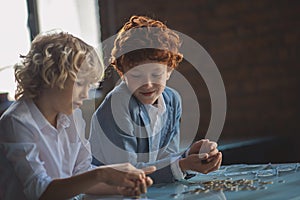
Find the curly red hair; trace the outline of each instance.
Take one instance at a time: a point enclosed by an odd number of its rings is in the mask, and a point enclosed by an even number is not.
[[[137,16],[133,15],[128,22],[126,22],[119,32],[114,42],[114,46],[111,53],[111,64],[121,76],[124,74],[124,66],[131,68],[139,64],[147,62],[157,62],[165,64],[172,69],[176,68],[183,58],[182,54],[179,53],[179,48],[181,44],[181,41],[177,33],[171,30],[163,23],[161,21],[155,20],[145,16]]]

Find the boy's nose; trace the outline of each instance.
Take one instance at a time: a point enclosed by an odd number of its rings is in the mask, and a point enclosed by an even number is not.
[[[147,87],[152,87],[153,85],[153,80],[152,82],[151,78],[147,78],[144,82],[144,84],[143,85]]]
[[[83,99],[87,99],[88,97],[89,88],[85,87],[81,92],[80,94],[80,98]]]

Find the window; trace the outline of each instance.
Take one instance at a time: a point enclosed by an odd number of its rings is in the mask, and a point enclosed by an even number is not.
[[[7,1],[1,1],[0,6],[0,20],[1,32],[0,43],[2,51],[0,52],[2,53],[0,61],[0,93],[9,93],[9,99],[12,100],[14,99],[14,94],[16,86],[14,75],[13,65],[19,61],[19,55],[24,54],[28,51],[30,44],[30,36],[29,31],[27,27],[27,8],[26,1],[14,0]]]
[[[99,45],[100,39],[100,29],[99,14],[98,4],[96,0],[88,0],[90,1],[82,0],[37,0],[38,17],[39,23],[39,28],[41,32],[57,28],[61,29],[70,33],[82,39],[86,42],[96,47]]]
[[[97,0],[47,0],[36,0],[36,5],[39,30],[41,32],[52,30],[57,28],[70,33],[82,39],[91,45],[98,47],[100,46],[100,27],[98,3]],[[1,34],[0,41],[2,52],[0,63],[0,93],[8,92],[10,100],[13,100],[16,86],[13,71],[13,65],[20,61],[19,56],[20,54],[25,55],[28,51],[30,47],[30,31],[27,25],[28,14],[27,11],[27,4],[26,0],[9,0],[0,3],[0,16]]]

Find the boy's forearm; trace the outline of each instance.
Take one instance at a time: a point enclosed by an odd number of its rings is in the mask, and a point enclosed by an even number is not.
[[[99,184],[95,185],[86,191],[85,194],[98,195],[106,195],[119,194],[119,193],[116,186],[106,185],[108,184],[102,183],[97,183]]]
[[[85,172],[85,173],[68,178],[60,179],[54,179],[48,186],[40,198],[40,200],[55,199],[67,199],[82,193],[86,193],[90,192],[92,194],[108,194],[117,193],[116,187],[109,186],[99,181],[99,170],[91,170],[93,171]]]

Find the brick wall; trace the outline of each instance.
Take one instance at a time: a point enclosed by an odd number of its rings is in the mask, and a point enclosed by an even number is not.
[[[99,0],[101,17],[102,41],[114,34],[131,15],[136,14],[147,15],[164,21],[172,29],[183,33],[194,39],[206,49],[220,70],[225,85],[227,96],[227,117],[221,138],[243,138],[273,135],[293,135],[299,138],[300,106],[300,68],[299,64],[300,46],[300,0],[261,0],[257,1],[239,0],[228,0],[224,1],[210,0],[186,0],[182,1],[166,0],[148,0]],[[208,128],[210,116],[210,101],[206,86],[199,76],[194,76],[193,69],[187,62],[183,62],[179,69],[189,80],[197,94],[200,104],[201,115],[200,128],[197,136],[201,138]]]

